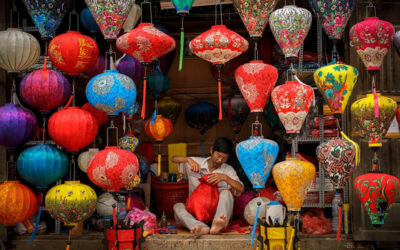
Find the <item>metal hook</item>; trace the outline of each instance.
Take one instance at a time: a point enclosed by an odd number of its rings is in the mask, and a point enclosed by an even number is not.
[[[76,18],[77,27],[77,31],[79,31],[79,23],[80,19],[79,15],[76,11],[75,6],[75,1],[72,2],[73,6],[72,9],[69,14],[69,29],[67,30],[71,30],[72,16],[75,16]]]
[[[12,3],[12,8],[10,10],[10,27],[11,27],[13,19],[13,12],[17,13],[17,28],[21,27],[20,26],[20,17],[19,12],[16,6],[15,1],[16,0],[13,0]]]
[[[376,16],[376,9],[375,5],[374,5],[372,0],[371,0],[367,6],[366,7],[366,17],[370,16],[368,14],[368,9],[371,8],[374,10],[374,16]]]
[[[143,20],[143,11],[144,13],[143,9],[144,10],[143,6],[145,5],[149,5],[150,13],[150,23],[154,23],[152,21],[152,7],[151,2],[147,1],[149,0],[143,0],[145,1],[140,4],[142,10],[142,14],[140,18],[140,21],[142,24]]]
[[[107,127],[106,134],[106,145],[109,146],[110,146],[109,143],[109,131],[114,129],[116,132],[116,142],[118,142],[118,129],[119,128],[115,127],[114,122],[114,118],[111,118],[110,125],[111,126]]]

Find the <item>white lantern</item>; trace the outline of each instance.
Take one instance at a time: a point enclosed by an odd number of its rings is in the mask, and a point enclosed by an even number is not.
[[[10,72],[19,72],[27,69],[37,62],[39,58],[40,54],[40,47],[39,43],[36,38],[32,35],[28,33],[24,32],[19,29],[11,28],[0,32],[0,67]]]
[[[261,218],[266,215],[266,207],[270,202],[270,200],[268,198],[264,197],[257,197],[253,199],[246,205],[244,212],[244,216],[247,222],[251,225],[253,225],[255,221],[256,214],[257,208],[257,202],[261,202],[261,205],[259,211],[258,218],[262,219]]]
[[[130,31],[134,28],[140,17],[142,13],[142,11],[139,5],[138,4],[134,4],[126,19],[125,23],[123,24],[123,28],[125,33]]]
[[[81,170],[86,173],[87,173],[87,169],[89,165],[95,154],[96,154],[100,151],[99,150],[98,148],[90,148],[89,150],[84,152],[79,155],[78,160],[78,165]]]
[[[97,214],[101,216],[111,216],[113,213],[113,209],[112,205],[115,204],[116,206],[117,202],[114,198],[111,193],[107,192],[105,192],[99,196],[97,201],[96,210]]]

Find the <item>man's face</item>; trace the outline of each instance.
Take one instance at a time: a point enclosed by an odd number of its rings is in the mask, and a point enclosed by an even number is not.
[[[216,167],[219,167],[228,160],[229,154],[220,152],[218,151],[213,151],[211,155],[211,159],[213,163]]]

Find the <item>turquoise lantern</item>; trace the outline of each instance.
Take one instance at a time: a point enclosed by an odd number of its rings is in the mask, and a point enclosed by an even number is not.
[[[59,180],[67,173],[68,169],[68,165],[69,161],[67,157],[64,153],[52,146],[45,144],[40,143],[23,151],[19,156],[17,162],[17,169],[22,178],[29,182],[33,184],[39,189],[43,189],[54,183]]]
[[[120,74],[117,70],[108,70],[103,73],[96,76],[90,80],[86,88],[86,95],[89,102],[95,108],[105,112],[109,115],[118,115],[120,112],[128,110],[135,102],[137,93],[135,84],[133,80],[124,74]]]

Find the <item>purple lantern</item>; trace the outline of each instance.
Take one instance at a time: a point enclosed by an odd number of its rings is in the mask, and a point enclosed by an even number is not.
[[[10,103],[0,107],[0,145],[4,146],[8,149],[14,149],[28,141],[35,133],[37,129],[37,121],[35,116],[30,112],[22,108],[16,104]]]
[[[144,72],[144,68],[141,63],[137,60],[125,54],[121,57],[121,58],[117,60],[116,65],[118,71],[122,74],[129,76],[131,79],[136,80],[142,77]]]
[[[102,73],[106,70],[106,61],[104,56],[100,55],[99,56],[97,62],[91,69],[85,72],[84,71],[84,75],[89,76],[87,77],[93,78],[93,77]]]

